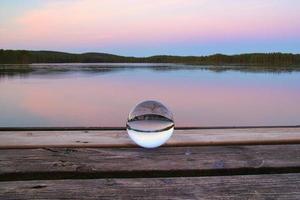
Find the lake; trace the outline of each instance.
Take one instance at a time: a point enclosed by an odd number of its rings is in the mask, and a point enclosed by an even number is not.
[[[158,100],[167,106],[173,112],[176,126],[245,126],[300,125],[300,72],[287,72],[247,71],[229,70],[221,71],[198,67],[190,67],[182,65],[150,64],[71,64],[41,65],[35,64],[33,70],[17,73],[12,72],[0,74],[0,127],[56,126],[125,126],[128,114],[135,105],[144,100]]]

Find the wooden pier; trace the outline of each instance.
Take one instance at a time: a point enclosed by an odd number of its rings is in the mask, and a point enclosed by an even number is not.
[[[25,129],[17,128],[0,129],[0,199],[8,200],[13,199],[300,199],[300,126],[292,127],[237,127],[177,128],[172,137],[165,145],[156,149],[144,149],[136,146],[128,137],[124,128],[30,128]]]

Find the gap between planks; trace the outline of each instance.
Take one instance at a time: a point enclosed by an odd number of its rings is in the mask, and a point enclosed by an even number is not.
[[[61,131],[32,131],[28,130],[24,131],[19,130],[17,131],[0,131],[0,149],[21,148],[65,147],[73,148],[79,147],[91,147],[89,148],[103,147],[107,148],[114,147],[137,147],[130,139],[125,130],[83,130]],[[175,130],[173,135],[170,139],[164,146],[201,146],[206,145],[210,146],[217,145],[257,145],[266,144],[270,145],[275,144],[300,144],[300,127],[283,127],[265,128],[217,128],[199,129]]]

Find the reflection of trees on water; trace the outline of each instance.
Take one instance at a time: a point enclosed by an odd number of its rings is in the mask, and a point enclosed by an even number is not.
[[[96,64],[90,65],[66,64],[52,64],[42,64],[40,65],[36,64],[34,65],[0,65],[0,78],[7,77],[26,77],[30,75],[51,75],[67,73],[74,72],[81,72],[95,74],[102,74],[111,73],[124,70],[145,69],[156,71],[166,72],[170,71],[191,70],[207,70],[218,73],[222,72],[231,71],[237,71],[251,73],[284,73],[300,71],[300,68],[296,67],[286,66],[233,66],[235,65],[227,66],[199,65],[175,64],[146,64],[148,65],[142,64],[141,65],[135,64],[131,65],[131,64],[98,65]]]
[[[49,67],[32,67],[20,68],[22,67],[8,69],[0,66],[0,79],[4,77],[27,77],[31,75],[59,75],[67,73],[78,72],[89,73],[93,74],[97,73],[101,74],[110,73],[122,70],[124,68],[120,68],[114,67],[115,68],[101,67],[76,67],[72,68],[68,67],[69,68],[61,67],[62,68],[58,67],[53,68]]]
[[[232,71],[236,71],[254,73],[280,73],[293,72],[300,71],[300,68],[296,67],[276,66],[239,66],[233,66],[235,65],[229,66],[212,66],[202,65],[204,66],[198,65],[185,65],[179,66],[181,65],[169,66],[164,66],[166,65],[158,66],[160,65],[151,67],[152,70],[159,71],[167,71],[188,70],[207,70],[218,73],[221,72]]]

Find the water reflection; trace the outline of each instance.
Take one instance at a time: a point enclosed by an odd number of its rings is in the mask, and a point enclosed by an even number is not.
[[[156,65],[150,69],[146,66],[135,66],[131,68],[116,66],[112,68],[107,67],[98,71],[89,70],[47,71],[37,71],[24,74],[3,75],[0,79],[0,126],[124,126],[129,111],[136,103],[146,99],[156,99],[169,105],[174,114],[177,126],[227,126],[250,125],[293,125],[300,124],[300,72],[286,73],[247,73],[229,70],[222,73],[216,73],[212,71],[199,69],[179,68],[167,70],[163,66]]]
[[[92,65],[75,65],[75,66],[68,64],[61,64],[63,65],[55,64],[44,64],[38,65],[32,64],[34,65],[0,65],[0,80],[1,78],[10,77],[16,77],[14,76],[22,77],[26,77],[30,75],[57,75],[65,73],[76,72],[76,71],[88,73],[109,73],[120,70],[125,69],[122,66],[116,67]]]
[[[4,77],[11,77],[15,76],[24,77],[34,74],[59,74],[73,72],[75,71],[95,73],[110,73],[122,70],[145,69],[156,71],[164,71],[197,70],[207,70],[218,73],[222,72],[231,71],[237,71],[251,73],[281,73],[296,72],[300,72],[300,68],[293,66],[233,66],[235,65],[230,66],[194,65],[181,64],[159,63],[155,64],[151,63],[76,63],[72,64],[67,63],[63,64],[39,64],[17,65],[10,65],[0,64],[0,79]]]

